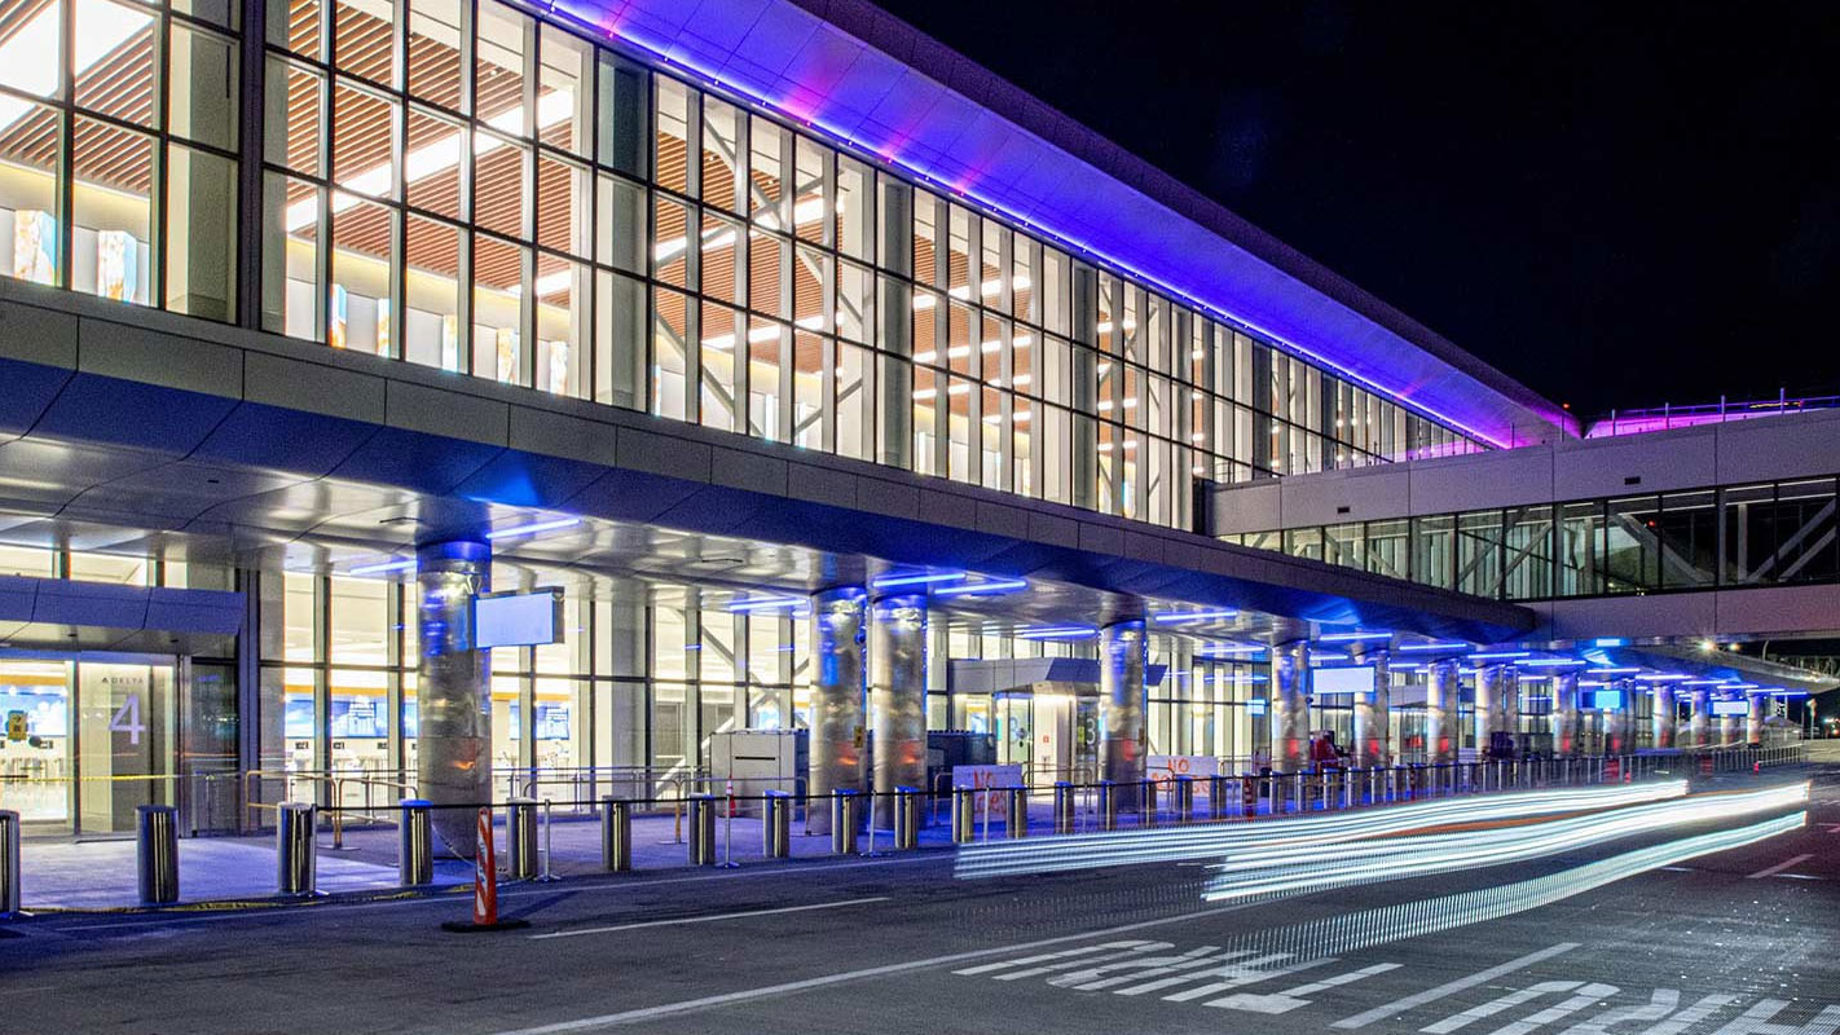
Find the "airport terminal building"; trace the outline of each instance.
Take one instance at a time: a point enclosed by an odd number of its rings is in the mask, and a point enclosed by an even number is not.
[[[1783,697],[1834,683],[1739,648],[1840,628],[1840,413],[1730,410],[1595,428],[1000,79],[861,0],[0,0],[0,714],[0,803],[47,836],[127,830],[138,803],[176,803],[187,832],[249,829],[277,773],[313,781],[323,802],[414,796],[449,802],[695,786],[733,730],[808,730],[797,789],[925,787],[955,751],[1022,767],[1030,783],[1143,780],[1167,759],[1212,757],[1225,771],[1301,769],[1323,730],[1364,761],[1447,761],[1514,733],[1519,750],[1562,753],[1710,745],[1765,736]],[[561,620],[529,635],[487,622],[478,602],[536,599]]]

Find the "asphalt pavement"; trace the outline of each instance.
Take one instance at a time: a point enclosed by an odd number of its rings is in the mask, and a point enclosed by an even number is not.
[[[229,912],[69,914],[0,925],[0,1030],[8,1033],[121,1032],[894,1032],[1189,1032],[1666,1033],[1670,1035],[1834,1035],[1840,1016],[1840,767],[1805,770],[1814,780],[1807,825],[1744,847],[1645,870],[1592,888],[1586,877],[1638,852],[1737,825],[1718,821],[1618,840],[1529,861],[1360,883],[1270,901],[1204,901],[1212,870],[1194,861],[973,880],[955,879],[951,851],[504,886],[503,912],[530,920],[528,930],[454,934],[439,925],[470,910],[468,893]]]

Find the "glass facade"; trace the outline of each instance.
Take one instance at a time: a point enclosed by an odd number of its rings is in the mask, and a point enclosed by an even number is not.
[[[1840,525],[1836,525],[1837,479],[1819,478],[1534,505],[1224,536],[1227,541],[1392,576],[1477,595],[1517,601],[1840,581]]]
[[[238,4],[24,0],[0,15],[0,274],[251,326],[312,341],[1178,528],[1192,528],[1196,486],[1480,449],[1466,437],[1123,276],[733,99],[677,79],[493,0],[275,0],[263,26],[240,27]],[[246,46],[261,47],[262,83],[239,82]],[[259,225],[239,251],[238,215]]]

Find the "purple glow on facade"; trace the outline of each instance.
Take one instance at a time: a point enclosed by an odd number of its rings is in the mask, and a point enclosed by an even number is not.
[[[1157,286],[1160,292],[1255,334],[1412,410],[1500,449],[1527,441],[1527,425],[1567,428],[1570,418],[1549,404],[1528,405],[1497,394],[1444,360],[1252,254],[1248,250],[977,104],[786,0],[711,0],[693,5],[660,0],[560,0],[544,8],[649,52],[658,63],[748,97],[840,143],[893,164],[920,182],[960,195],[1074,251]],[[1212,302],[1230,288],[1234,300]]]

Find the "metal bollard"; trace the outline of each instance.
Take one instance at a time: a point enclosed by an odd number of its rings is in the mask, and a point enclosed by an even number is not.
[[[1099,827],[1103,831],[1112,831],[1117,829],[1118,805],[1115,782],[1103,779],[1097,785],[1097,806]]]
[[[951,820],[953,842],[957,844],[971,843],[975,835],[975,802],[976,788],[967,786],[953,786],[952,791]]]
[[[420,799],[406,799],[400,802],[401,814],[399,824],[399,883],[405,886],[429,885],[433,880],[433,846],[430,802]]]
[[[1171,806],[1174,822],[1178,824],[1188,824],[1194,820],[1194,777],[1184,774],[1175,776],[1172,781]]]
[[[9,918],[21,910],[21,824],[19,812],[11,810],[0,810],[0,919]]]
[[[179,881],[177,851],[176,808],[166,805],[141,805],[136,807],[137,819],[137,855],[139,896],[143,904],[155,905],[176,902],[179,896]]]
[[[508,798],[505,853],[507,879],[523,881],[536,879],[538,871],[538,835],[535,799],[526,797]]]
[[[630,803],[610,795],[602,797],[600,805],[601,819],[601,857],[603,869],[610,872],[629,872],[632,868],[632,835]]]
[[[1210,819],[1217,820],[1225,818],[1228,812],[1227,791],[1228,777],[1221,774],[1213,774],[1208,777],[1208,786],[1209,800],[1208,815]]]
[[[1011,787],[1004,790],[1007,808],[1006,827],[1007,838],[1015,839],[1026,837],[1028,826],[1029,793],[1027,787]]]
[[[277,892],[282,895],[307,896],[317,895],[316,806],[310,803],[283,803],[278,808],[276,831],[277,865]]]
[[[1141,784],[1138,804],[1140,826],[1148,828],[1156,826],[1159,820],[1157,783],[1151,780],[1144,780]]]
[[[1065,835],[1074,833],[1076,809],[1073,785],[1067,781],[1057,781],[1054,786],[1053,797],[1053,827],[1055,835]]]
[[[831,829],[833,854],[854,855],[857,851],[859,815],[857,792],[850,789],[841,789],[832,799]]]
[[[716,840],[715,836],[716,798],[713,794],[697,794],[690,797],[688,803],[688,831],[687,854],[689,863],[694,866],[713,865],[716,861]]]
[[[763,853],[770,858],[785,858],[790,857],[792,796],[788,791],[766,790],[763,811]]]
[[[897,786],[896,791],[894,818],[894,849],[899,850],[909,850],[918,846],[918,833],[922,818],[919,789],[907,786]]]

